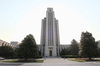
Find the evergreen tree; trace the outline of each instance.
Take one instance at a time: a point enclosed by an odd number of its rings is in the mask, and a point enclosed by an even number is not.
[[[20,45],[19,44],[19,49],[17,49],[17,56],[18,54],[21,59],[22,57],[25,58],[26,61],[29,57],[30,58],[38,57],[39,53],[38,50],[34,37],[30,34],[28,35],[24,38],[24,41],[23,39]]]
[[[100,48],[98,48],[98,57],[100,57]]]
[[[93,38],[91,33],[87,32],[86,33],[82,32],[81,37],[79,49],[79,55],[85,57],[89,57],[89,60],[91,60],[91,58],[96,56],[98,52],[97,47],[98,49],[97,41],[96,43],[94,38]]]
[[[74,38],[71,42],[71,44],[69,48],[65,49],[64,48],[61,52],[61,55],[78,55],[79,47],[77,42]]]
[[[77,42],[74,38],[71,42],[71,44],[69,48],[70,52],[70,55],[78,55],[79,47]]]
[[[1,46],[0,49],[0,56],[7,58],[13,58],[14,51],[12,47],[8,46]]]

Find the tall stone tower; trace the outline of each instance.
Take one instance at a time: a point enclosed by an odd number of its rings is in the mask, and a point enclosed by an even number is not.
[[[47,8],[46,14],[46,18],[42,19],[42,23],[41,27],[42,25],[41,30],[41,44],[40,42],[41,48],[41,55],[44,56],[59,56],[59,48],[60,42],[59,35],[59,31],[58,20],[56,20],[55,16],[54,18],[54,13],[53,8]]]

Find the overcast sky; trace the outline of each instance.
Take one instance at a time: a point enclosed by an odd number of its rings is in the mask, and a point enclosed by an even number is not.
[[[81,32],[85,32],[87,31],[93,34],[93,37],[97,40],[95,41],[100,40],[100,0],[0,0],[0,39],[5,41],[7,42],[16,41],[20,42],[27,36],[25,35],[31,34],[33,35],[35,39],[37,44],[40,44],[41,28],[41,21],[45,16],[46,18],[46,11],[48,7],[52,7],[55,13],[55,18],[58,19],[59,23],[60,39],[60,43],[63,44],[71,44],[69,43],[73,40],[72,39],[78,40],[76,41],[80,42]]]

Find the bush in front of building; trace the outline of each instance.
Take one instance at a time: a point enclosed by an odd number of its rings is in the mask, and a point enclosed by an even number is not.
[[[61,55],[62,58],[79,58],[81,56],[77,55]]]
[[[65,49],[62,50],[60,54],[61,55],[78,55],[79,48],[78,43],[74,38],[71,42],[71,44],[69,48]]]
[[[14,52],[13,48],[9,46],[1,46],[0,49],[0,56],[6,58],[13,58]]]

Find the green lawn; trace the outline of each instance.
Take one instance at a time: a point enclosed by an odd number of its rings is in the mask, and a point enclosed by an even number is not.
[[[86,62],[87,61],[81,60],[80,60],[73,58],[68,58],[69,60],[74,61],[82,62]]]
[[[95,60],[100,60],[100,58],[92,58]]]
[[[36,62],[31,61],[29,62],[19,62],[17,58],[16,60],[5,60],[0,62],[4,62],[15,63],[43,63],[44,60],[36,60]]]
[[[84,62],[91,62],[91,61],[80,60],[75,58],[67,58],[72,61]],[[94,61],[100,61],[100,58],[91,58],[93,59],[92,62]]]

